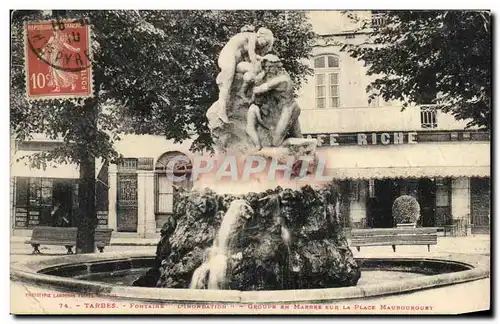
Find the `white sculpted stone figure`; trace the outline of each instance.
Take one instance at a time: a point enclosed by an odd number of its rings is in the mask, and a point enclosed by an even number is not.
[[[273,149],[279,149],[281,155],[285,154],[297,155],[294,149],[310,143],[303,139],[298,119],[300,112],[300,108],[295,100],[293,82],[285,69],[279,57],[273,54],[268,54],[261,56],[255,53],[255,61],[251,61],[247,45],[243,45],[238,49],[238,42],[251,39],[252,35],[266,34],[266,29],[259,29],[258,33],[253,33],[251,28],[246,28],[231,40],[221,54],[220,65],[223,57],[229,56],[230,48],[237,48],[236,55],[231,56],[234,63],[229,64],[218,77],[218,83],[221,87],[219,100],[212,104],[207,113],[208,125],[217,150],[222,153],[232,152],[246,157],[257,149],[261,155],[268,156]],[[222,121],[221,114],[230,122],[226,123]],[[228,75],[232,85],[227,84]],[[274,40],[272,36],[266,39]],[[269,30],[268,35],[273,35]],[[260,36],[256,36],[256,42]]]
[[[264,123],[261,116],[260,109],[256,104],[252,104],[249,108],[247,115],[247,121],[246,132],[258,150],[262,149],[262,145],[257,129],[258,125],[259,125],[267,130],[270,130]]]
[[[302,138],[301,128],[298,119],[301,110],[294,98],[294,93],[293,84],[288,74],[284,69],[280,60],[277,56],[269,54],[263,58],[263,68],[265,75],[263,79],[264,83],[257,86],[253,89],[253,93],[256,97],[268,94],[267,98],[276,102],[277,109],[281,109],[278,122],[272,135],[272,146],[276,147],[281,145],[287,137]],[[261,120],[259,109],[253,104],[250,108],[247,117],[247,132],[255,144],[256,142],[253,137],[256,124],[252,122],[254,119]],[[256,146],[260,149],[260,144]]]

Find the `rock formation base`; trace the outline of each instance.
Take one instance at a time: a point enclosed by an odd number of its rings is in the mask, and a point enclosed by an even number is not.
[[[360,278],[360,270],[348,246],[340,220],[338,201],[339,197],[336,185],[332,184],[318,190],[305,186],[298,190],[278,188],[259,193],[250,193],[243,195],[220,195],[210,190],[185,192],[178,192],[177,202],[172,218],[163,226],[161,239],[157,247],[155,266],[133,284],[137,286],[176,288],[189,288],[194,271],[207,260],[208,255],[220,228],[223,217],[233,201],[242,199],[250,206],[242,211],[231,240],[225,279],[221,288],[246,291],[255,290],[300,289],[354,286]]]

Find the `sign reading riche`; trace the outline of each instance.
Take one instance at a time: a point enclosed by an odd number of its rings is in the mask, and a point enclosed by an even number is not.
[[[382,132],[377,133],[373,132],[374,133],[361,133],[339,134],[334,133],[326,134],[307,135],[306,138],[316,138],[318,142],[318,146],[327,146],[350,145],[358,145],[362,146],[367,145],[387,145],[410,144],[417,144],[417,132]]]

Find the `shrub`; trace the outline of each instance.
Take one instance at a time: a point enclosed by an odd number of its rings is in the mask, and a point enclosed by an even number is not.
[[[420,217],[420,207],[418,201],[414,197],[407,195],[402,195],[395,200],[392,207],[392,215],[394,220],[394,224],[401,224],[416,223]]]

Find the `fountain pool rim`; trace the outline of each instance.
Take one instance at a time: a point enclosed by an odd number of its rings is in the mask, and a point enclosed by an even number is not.
[[[472,265],[470,261],[446,257],[404,256],[370,257],[355,258],[357,260],[379,262],[393,262],[399,260],[422,262],[440,262],[470,268],[462,271],[404,279],[392,282],[337,288],[261,291],[211,290],[200,290],[172,288],[155,288],[128,286],[124,286],[45,274],[41,272],[68,266],[75,266],[79,264],[100,264],[119,261],[154,259],[149,253],[110,253],[60,256],[38,260],[36,255],[23,262],[19,262],[11,266],[11,280],[48,287],[53,289],[78,293],[86,293],[101,294],[105,298],[116,298],[149,302],[235,303],[280,303],[303,302],[311,303],[371,298],[404,293],[473,281],[489,277],[490,269],[480,263]]]

